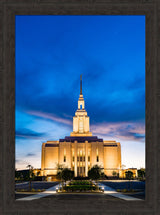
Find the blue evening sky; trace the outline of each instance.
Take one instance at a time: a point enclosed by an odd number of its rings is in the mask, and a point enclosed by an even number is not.
[[[122,152],[122,164],[128,167],[145,167],[145,16],[109,16],[16,16],[16,169],[24,169],[29,164],[36,168],[40,168],[41,164],[41,148],[42,142],[49,140],[55,140],[69,136],[72,131],[72,118],[75,113],[80,90],[79,82],[81,73],[83,80],[83,94],[85,101],[86,109],[90,118],[90,126],[92,134],[107,140],[115,140],[121,142]]]

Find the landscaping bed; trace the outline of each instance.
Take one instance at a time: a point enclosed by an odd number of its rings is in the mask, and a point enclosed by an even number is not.
[[[102,192],[102,190],[96,185],[91,181],[72,181],[70,182],[66,185],[62,187],[64,188],[60,187],[62,188],[57,191],[59,192],[68,192],[66,193],[73,192]]]
[[[131,193],[144,192],[144,190],[142,189],[118,189],[115,191],[125,193]]]
[[[16,192],[31,192],[35,193],[44,192],[46,190],[44,189],[36,189],[32,188],[31,190],[27,189],[16,189]]]
[[[65,191],[70,192],[81,191],[79,192],[84,191],[82,192],[87,191],[95,191],[96,189],[96,187],[91,185],[67,185],[69,186],[65,186],[64,189]]]

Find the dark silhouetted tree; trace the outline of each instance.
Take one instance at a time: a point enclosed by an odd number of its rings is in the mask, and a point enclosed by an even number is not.
[[[138,170],[138,177],[140,180],[144,180],[145,176],[145,169],[142,168]]]
[[[129,180],[133,179],[133,172],[131,171],[127,171],[125,172],[126,178],[127,179]]]
[[[98,165],[94,165],[88,172],[88,177],[91,179],[96,181],[97,186],[98,188],[98,180],[99,180],[101,176],[102,170]]]
[[[114,177],[117,176],[117,172],[115,171],[113,171],[112,174]]]
[[[65,168],[62,170],[62,178],[65,182],[74,178],[74,171],[69,170],[71,169]]]

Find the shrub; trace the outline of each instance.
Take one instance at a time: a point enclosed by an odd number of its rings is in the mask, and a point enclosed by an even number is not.
[[[94,190],[97,188],[95,186],[89,185],[72,185],[64,187],[64,190],[69,191],[83,191],[90,190]]]
[[[70,185],[91,185],[91,182],[89,181],[73,181],[68,184]]]

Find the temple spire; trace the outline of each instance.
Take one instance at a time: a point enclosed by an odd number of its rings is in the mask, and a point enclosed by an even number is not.
[[[82,75],[80,75],[80,93],[78,101],[78,108],[76,112],[75,111],[75,116],[73,118],[73,132],[71,132],[71,136],[80,136],[78,137],[83,136],[83,137],[86,136],[92,136],[92,132],[90,132],[89,117],[88,115],[87,117],[87,113],[85,109],[85,103],[82,92]]]
[[[82,75],[80,75],[80,95],[82,95]]]

